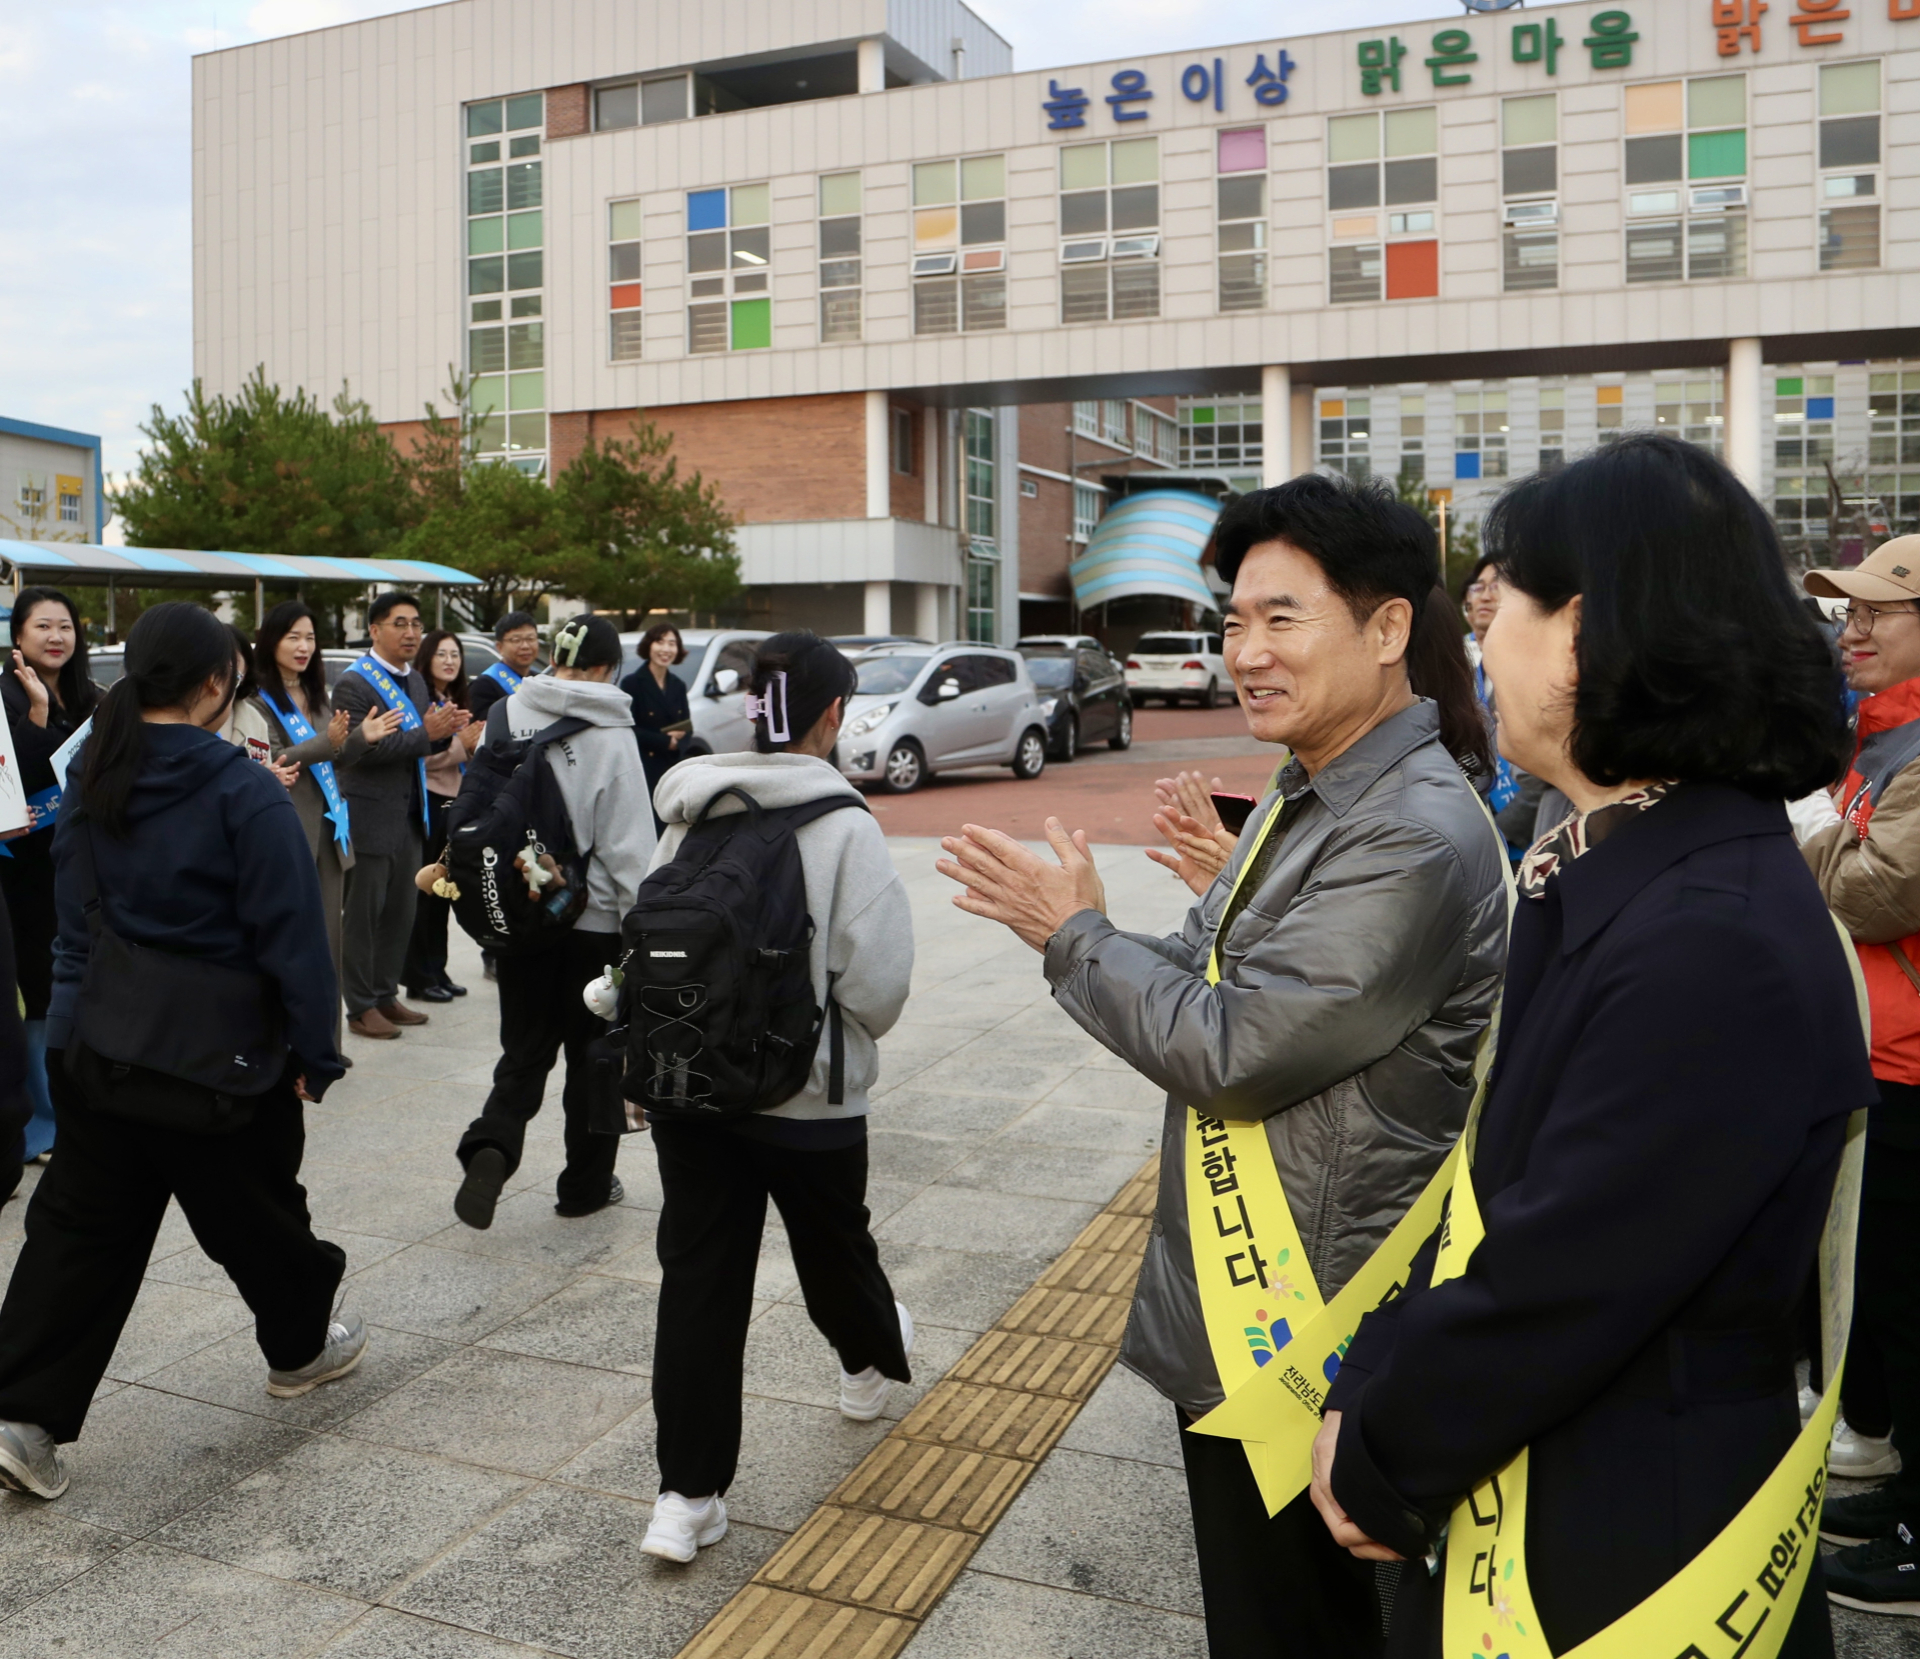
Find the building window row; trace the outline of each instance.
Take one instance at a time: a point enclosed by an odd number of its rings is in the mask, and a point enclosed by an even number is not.
[[[818,223],[820,336],[824,343],[857,342],[862,334],[863,257],[862,183],[859,171],[821,176],[819,182]]]
[[[544,94],[534,93],[469,105],[466,110],[466,176],[467,402],[476,454],[537,473],[545,470],[548,446],[544,335]]]
[[[689,292],[687,350],[696,354],[769,347],[772,343],[769,273],[771,258],[771,194],[769,185],[762,182],[686,193],[686,266]]]
[[[1065,146],[1059,151],[1060,316],[1063,323],[1152,318],[1161,314],[1159,145],[1157,138],[1137,138]]]
[[[1006,324],[1007,214],[1005,156],[987,155],[915,164],[912,176],[913,226],[913,331],[918,336],[1001,329]]]

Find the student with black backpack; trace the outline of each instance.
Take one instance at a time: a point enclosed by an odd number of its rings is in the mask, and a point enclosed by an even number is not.
[[[589,1113],[596,1070],[586,1050],[606,1029],[583,1005],[582,990],[618,956],[620,923],[632,904],[656,844],[643,767],[633,738],[631,702],[615,683],[622,657],[619,635],[607,618],[591,615],[567,623],[554,635],[551,673],[527,679],[490,709],[483,738],[448,815],[449,845],[441,871],[462,926],[498,957],[501,1055],[487,1102],[458,1145],[465,1174],[453,1207],[463,1223],[489,1228],[500,1193],[521,1160],[526,1125],[539,1111],[547,1075],[563,1049],[566,1167],[557,1180],[558,1215],[583,1217],[619,1201],[623,1192],[614,1172],[618,1136],[592,1132]]]
[[[775,635],[759,647],[748,705],[758,752],[688,757],[659,780],[654,804],[668,827],[627,927],[620,1009],[630,1032],[625,1094],[647,1113],[665,1193],[656,1242],[662,1273],[652,1384],[662,1488],[642,1550],[682,1563],[727,1532],[723,1495],[735,1475],[741,1432],[744,1352],[768,1197],[781,1211],[809,1315],[839,1355],[841,1413],[862,1422],[881,1415],[891,1381],[908,1382],[912,1326],[881,1268],[866,1206],[868,1091],[878,1075],[876,1040],[894,1025],[906,1001],[913,962],[911,907],[877,823],[831,761],[854,676],[846,658],[828,642],[804,632]],[[701,1020],[701,1002],[715,998],[732,1012],[727,1030]]]

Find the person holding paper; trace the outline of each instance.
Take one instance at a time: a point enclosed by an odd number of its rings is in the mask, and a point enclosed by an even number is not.
[[[49,1152],[54,1139],[54,1113],[46,1078],[46,1018],[51,989],[53,943],[56,932],[51,847],[61,791],[52,758],[91,716],[101,694],[89,675],[86,640],[77,607],[64,593],[49,587],[26,587],[15,598],[11,624],[13,647],[0,674],[0,705],[4,706],[30,814],[29,833],[0,845],[0,887],[10,916],[20,995],[25,1011],[28,1056],[27,1083],[34,1110],[26,1131],[25,1158],[32,1160]]]

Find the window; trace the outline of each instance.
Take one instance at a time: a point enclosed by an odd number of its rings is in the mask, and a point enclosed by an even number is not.
[[[1880,264],[1881,85],[1879,61],[1821,66],[1820,81],[1818,160],[1820,169],[1819,268],[1823,271],[1875,268]]]
[[[819,271],[821,340],[826,343],[859,341],[862,330],[862,184],[860,172],[823,175],[819,181]]]
[[[1173,418],[1142,405],[1134,405],[1134,446],[1136,451],[1164,464],[1173,465],[1178,463],[1179,448],[1177,424]]]
[[[1627,193],[1626,277],[1629,283],[1728,280],[1746,275],[1748,146],[1745,75],[1734,75],[1629,86],[1625,92],[1624,176]]]
[[[1920,469],[1920,372],[1908,370],[1872,374],[1869,385],[1870,433],[1870,465],[1877,467],[1901,466]]]
[[[913,169],[913,324],[915,335],[981,331],[1006,327],[1007,210],[1005,157],[1001,154],[916,164]]]
[[[686,119],[689,113],[689,77],[683,73],[597,89],[594,95],[594,123],[596,130],[608,130]]]
[[[1437,297],[1440,288],[1436,233],[1438,132],[1436,108],[1427,107],[1331,117],[1327,125],[1327,200],[1330,217],[1329,298],[1336,304]]]
[[[1775,463],[1780,471],[1811,469],[1821,473],[1834,458],[1834,427],[1835,405],[1833,376],[1783,376],[1776,378],[1775,427]]]
[[[1158,139],[1135,138],[1062,147],[1059,165],[1061,316],[1063,323],[1150,318],[1160,315],[1160,205]]]
[[[1365,478],[1370,472],[1371,400],[1366,398],[1322,399],[1319,411],[1319,457],[1321,465],[1357,479]]]
[[[1553,471],[1564,465],[1566,458],[1566,391],[1564,386],[1552,387],[1542,386],[1538,394],[1540,442],[1538,464],[1540,471]]]
[[[544,340],[543,94],[533,93],[466,106],[467,167],[465,181],[468,316],[467,355],[468,397],[476,453],[536,473],[545,471],[547,446]]]
[[[1123,449],[1129,448],[1127,402],[1122,399],[1107,399],[1102,401],[1102,437],[1106,442]]]
[[[1425,439],[1426,435],[1426,398],[1418,394],[1403,394],[1400,398],[1401,449],[1399,475],[1424,480],[1426,473]]]
[[[17,486],[17,510],[21,518],[28,520],[37,520],[45,515],[45,487],[23,478]]]
[[[1711,378],[1655,383],[1655,428],[1673,433],[1718,454],[1722,449],[1724,420],[1722,383],[1717,376]]]
[[[1073,540],[1083,543],[1089,539],[1101,515],[1105,492],[1101,487],[1077,482],[1074,486],[1073,508],[1074,512]]]
[[[1098,438],[1100,434],[1100,403],[1096,401],[1077,401],[1073,406],[1073,429],[1077,434]]]
[[[1508,474],[1508,394],[1504,388],[1456,392],[1455,478],[1459,480],[1506,478]]]
[[[1240,401],[1183,401],[1179,407],[1180,465],[1203,469],[1232,471],[1243,467],[1258,474],[1262,463],[1263,406],[1257,398]]]
[[[688,192],[686,197],[687,269],[689,278],[688,351],[695,354],[770,347],[771,343],[771,302],[768,294],[770,254],[770,190],[764,183]]]
[[[968,409],[963,414],[963,478],[965,526],[967,533],[965,580],[967,609],[966,638],[988,644],[998,637],[999,556],[996,537],[996,464],[994,451],[997,419],[990,410]]]
[[[64,524],[77,524],[81,522],[82,494],[83,487],[81,479],[75,476],[57,475],[55,480],[59,521]]]
[[[1603,445],[1616,440],[1622,435],[1624,423],[1624,385],[1595,385],[1594,391],[1598,440]]]
[[[890,456],[893,473],[911,477],[916,471],[914,461],[914,417],[910,410],[895,408],[890,410]]]
[[[1218,306],[1222,312],[1264,309],[1267,300],[1266,129],[1223,130],[1218,136],[1216,193]]]
[[[1558,204],[1557,95],[1546,94],[1504,100],[1502,107],[1502,185],[1505,204],[1503,235],[1503,290],[1509,293],[1548,290],[1558,288]]]
[[[637,199],[609,203],[609,267],[610,357],[615,361],[638,360],[642,354],[641,204]]]

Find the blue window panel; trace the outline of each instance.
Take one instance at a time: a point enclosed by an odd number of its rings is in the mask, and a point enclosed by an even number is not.
[[[1830,420],[1834,418],[1836,400],[1832,397],[1808,397],[1806,408],[1806,415],[1809,420]]]
[[[1482,478],[1482,456],[1477,452],[1457,452],[1455,462],[1455,476],[1457,480],[1476,480]]]
[[[727,194],[724,188],[704,191],[689,192],[687,198],[687,229],[691,232],[727,228]]]

